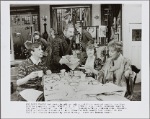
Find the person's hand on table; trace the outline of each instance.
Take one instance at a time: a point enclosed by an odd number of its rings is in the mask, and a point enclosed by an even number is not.
[[[85,69],[87,73],[93,73],[97,75],[98,75],[98,70],[96,70],[93,68],[89,66],[85,66]]]
[[[85,66],[85,69],[87,73],[93,73],[93,68],[89,66]]]

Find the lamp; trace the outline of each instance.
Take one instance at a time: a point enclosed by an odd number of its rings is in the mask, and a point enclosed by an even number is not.
[[[99,19],[99,15],[97,15],[93,18],[98,19]]]
[[[42,19],[42,20],[46,22],[47,20],[47,16],[43,16]]]

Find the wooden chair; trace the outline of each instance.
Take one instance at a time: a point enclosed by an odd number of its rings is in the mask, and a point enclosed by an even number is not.
[[[15,92],[16,91],[17,83],[16,85],[17,77],[18,67],[11,67],[11,94]]]
[[[127,72],[126,71],[121,74],[122,76],[121,80],[119,80],[124,82],[126,86],[126,90],[125,97],[129,99],[130,100],[132,100],[133,96],[134,86],[136,81],[137,75],[140,71],[140,69],[139,69],[134,65],[129,65],[131,66],[132,74],[131,73],[127,79],[126,76],[125,76]],[[100,72],[98,79],[100,82],[104,84],[110,80],[107,81],[104,77],[105,77],[103,72]],[[126,62],[124,66],[124,68],[126,68],[126,64],[130,62],[126,61],[124,62]],[[115,78],[113,75],[113,83],[115,83]]]
[[[140,71],[140,69],[138,69],[135,65],[131,65],[132,72],[135,73],[134,77],[132,76],[129,77],[129,79],[126,79],[127,90],[125,96],[126,97],[131,100],[132,100],[133,96],[134,88],[137,77],[137,75]]]

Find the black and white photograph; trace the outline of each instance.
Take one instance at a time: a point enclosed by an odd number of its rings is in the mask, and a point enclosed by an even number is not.
[[[141,50],[140,46],[134,45],[139,34],[138,30],[132,32],[132,36],[129,41],[119,39],[118,35],[122,35],[123,26],[117,25],[116,22],[119,18],[123,22],[122,15],[122,4],[76,4],[70,5],[66,4],[50,5],[40,5],[21,5],[11,4],[10,8],[11,48],[11,53],[12,57],[11,62],[11,100],[14,101],[83,101],[141,101],[141,77],[140,73],[141,67],[141,57],[136,49],[137,48]],[[95,43],[99,37],[97,33],[97,27],[94,27],[94,24],[107,29],[106,35],[107,43],[103,44],[100,42]],[[133,42],[134,49],[132,45],[129,47],[133,48],[134,55],[136,59],[132,59],[130,55],[126,56],[123,50],[127,50],[127,46],[122,44],[125,42]],[[81,23],[82,32],[77,32],[79,19]],[[137,9],[141,10],[141,5],[132,5]],[[80,40],[79,44],[76,43],[76,35],[78,35]],[[133,23],[138,26],[142,24],[140,16],[139,19],[139,23]],[[107,47],[97,53],[101,46]],[[46,14],[44,8],[48,7],[49,9]],[[125,19],[130,20],[127,16]],[[120,32],[116,31],[120,28]],[[99,57],[103,54],[103,58]],[[111,29],[113,26],[113,32]]]
[[[5,75],[10,72],[10,74],[7,80],[7,94],[9,103],[20,103],[27,104],[31,102],[36,104],[41,103],[46,104],[58,103],[85,102],[101,104],[102,103],[116,103],[120,102],[128,105],[134,103],[139,103],[147,99],[143,99],[145,92],[143,94],[144,87],[148,84],[147,80],[143,78],[143,74],[145,65],[142,65],[143,60],[142,43],[145,39],[146,36],[148,41],[147,33],[144,37],[143,18],[143,4],[134,2],[126,4],[125,2],[94,2],[90,1],[86,3],[80,2],[49,2],[37,2],[26,1],[17,3],[13,2],[7,3],[8,23],[9,21],[7,38],[2,38],[2,51],[4,51],[6,44],[3,45],[4,41],[8,43],[7,49],[8,63],[10,71],[3,66]],[[2,83],[4,82],[2,78]]]

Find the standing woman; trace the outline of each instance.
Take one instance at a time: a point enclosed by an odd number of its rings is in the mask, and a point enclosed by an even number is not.
[[[56,38],[56,34],[54,29],[52,28],[50,28],[50,33],[49,31],[50,34],[48,40],[48,44],[52,44],[53,40]]]

